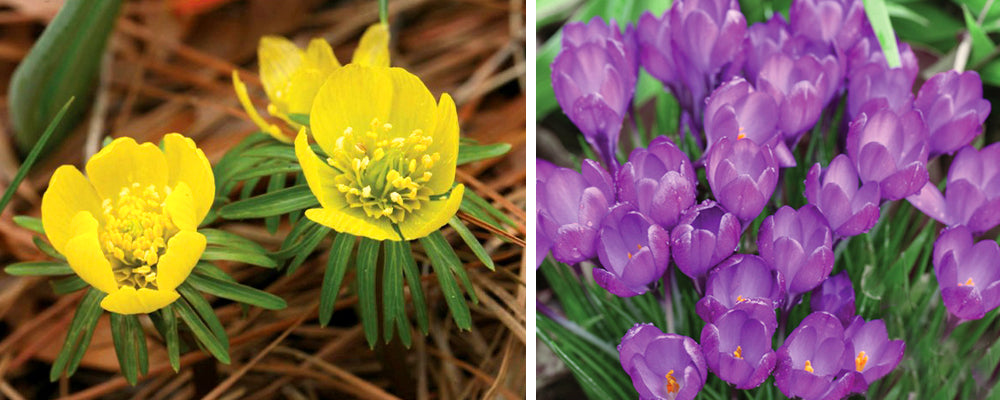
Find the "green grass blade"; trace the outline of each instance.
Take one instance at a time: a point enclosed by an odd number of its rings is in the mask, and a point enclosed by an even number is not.
[[[378,337],[378,316],[376,304],[376,279],[379,247],[381,242],[366,238],[361,238],[358,248],[357,261],[357,290],[362,321],[367,342],[372,349],[375,345]]]
[[[885,0],[863,0],[865,12],[874,31],[879,41],[889,67],[894,68],[902,66],[896,38],[889,15]]]
[[[71,96],[49,123],[42,135],[34,145],[25,160],[20,167],[0,200],[0,211],[4,210],[7,205],[12,198],[17,189],[40,155],[42,151],[46,146],[59,124],[74,101],[74,97]],[[15,98],[9,98],[9,104],[14,107]]]
[[[345,233],[338,233],[334,239],[329,254],[322,285],[319,309],[319,319],[321,326],[327,326],[332,316],[336,302],[356,240],[355,236]]]

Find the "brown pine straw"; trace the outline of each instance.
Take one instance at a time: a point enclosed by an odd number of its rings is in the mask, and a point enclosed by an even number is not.
[[[148,338],[150,369],[135,388],[128,385],[119,372],[105,315],[76,375],[50,386],[43,378],[60,347],[82,292],[55,297],[46,278],[0,276],[0,397],[17,399],[62,396],[69,399],[122,398],[148,399],[211,398],[401,398],[405,392],[420,400],[464,398],[517,399],[525,398],[525,268],[523,250],[525,243],[525,33],[523,0],[390,0],[393,63],[421,76],[435,95],[450,92],[458,103],[462,134],[486,144],[504,142],[513,145],[510,155],[462,166],[456,174],[461,183],[505,213],[515,224],[500,230],[465,213],[458,214],[493,257],[497,271],[488,271],[449,227],[443,231],[463,261],[480,303],[469,304],[474,324],[470,331],[457,330],[420,244],[414,243],[415,256],[425,274],[419,279],[428,302],[431,332],[426,338],[416,329],[412,306],[408,307],[414,343],[411,349],[383,345],[381,336],[374,352],[368,349],[357,315],[353,271],[346,275],[336,304],[333,327],[319,327],[315,310],[330,243],[328,238],[292,276],[236,263],[216,263],[239,281],[283,297],[289,304],[286,310],[270,311],[250,307],[247,313],[238,305],[208,297],[230,338],[231,366],[222,365],[195,347],[181,355],[179,374],[170,368],[164,345],[147,318],[141,319]],[[340,61],[347,62],[363,30],[378,19],[373,0],[343,1],[330,5],[318,0],[245,0],[224,2],[208,12],[181,17],[169,14],[167,0],[128,0],[110,43],[111,63],[97,90],[108,102],[96,115],[110,136],[133,136],[139,141],[154,141],[175,130],[195,139],[214,163],[230,148],[255,130],[236,100],[230,81],[232,69],[239,71],[261,113],[266,103],[254,60],[257,40],[262,34],[282,34],[302,45],[317,35],[330,40]],[[27,176],[13,202],[0,216],[0,265],[48,259],[32,245],[34,234],[13,224],[12,215],[38,216],[40,199],[54,168],[67,163],[81,167],[90,120],[85,120]],[[7,8],[0,15],[0,82],[6,82],[52,14],[53,6],[30,0],[0,0]],[[292,227],[284,220],[275,235],[266,231],[261,220],[216,223],[212,227],[236,232],[274,251]],[[8,134],[0,134],[0,190],[20,165]],[[6,84],[0,86],[0,133],[10,132]],[[400,388],[388,372],[404,373],[415,387]],[[193,370],[215,370],[216,381]],[[390,347],[398,357],[385,356]]]

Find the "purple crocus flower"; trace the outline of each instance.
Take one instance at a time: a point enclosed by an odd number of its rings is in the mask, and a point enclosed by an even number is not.
[[[888,68],[879,63],[870,63],[856,69],[851,72],[848,84],[847,105],[848,115],[853,121],[865,110],[872,111],[887,108],[893,112],[901,114],[912,109],[913,101],[912,87],[915,80],[902,68]]]
[[[853,76],[857,74],[859,69],[868,65],[873,64],[885,69],[889,68],[884,52],[882,51],[880,43],[872,30],[865,24],[865,33],[847,53],[847,66],[848,76]],[[915,54],[909,44],[897,40],[897,47],[900,55],[901,67],[903,74],[912,84],[915,80],[919,71],[919,65]]]
[[[786,141],[793,142],[817,122],[823,109],[839,86],[841,78],[841,70],[835,57],[831,56],[820,58],[808,53],[796,59],[783,53],[777,53],[770,56],[764,63],[756,81],[757,88],[773,97],[778,105],[778,127]]]
[[[861,0],[798,0],[792,3],[789,13],[791,24],[791,29],[798,34],[808,37],[812,41],[831,44],[838,52],[843,53],[852,48],[861,36],[870,28],[867,21]]]
[[[744,222],[750,221],[758,216],[773,193],[778,180],[778,164],[769,146],[758,146],[753,140],[734,140],[724,137],[713,145],[712,151],[707,155],[706,176],[715,199],[728,211],[734,214]]]
[[[926,139],[926,129],[919,111],[911,110],[900,113],[894,112],[886,107],[872,113],[864,113],[851,122],[846,141],[847,153],[854,164],[862,183],[878,182],[883,199],[897,200],[919,192],[928,179],[928,173],[926,167],[928,153]]]
[[[889,340],[885,324],[882,320],[873,320],[866,323],[862,317],[856,316],[846,329],[844,336],[853,349],[854,358],[842,367],[854,375],[852,392],[859,393],[864,393],[872,382],[883,377],[893,370],[900,362],[904,354],[905,344],[902,340]]]
[[[846,270],[845,270],[825,280],[821,286],[813,291],[810,305],[812,311],[821,311],[828,312],[836,316],[845,326],[849,325],[855,314],[855,295],[851,280],[848,275]]]
[[[665,229],[672,229],[680,217],[681,213],[695,203],[697,178],[690,160],[671,140],[665,137],[657,137],[650,144],[647,149],[637,148],[630,155],[629,160],[620,170],[618,176],[618,195],[621,202],[631,204],[640,212]]]
[[[712,322],[728,310],[744,302],[758,302],[766,305],[772,309],[776,308],[784,297],[782,277],[775,271],[761,258],[755,255],[743,254],[737,254],[725,260],[716,268],[709,273],[705,290],[705,295],[696,305],[696,313],[707,322]]]
[[[659,18],[647,12],[641,16],[637,25],[637,34],[641,64],[650,74],[664,83],[678,99],[682,109],[688,112],[690,121],[694,123],[697,130],[701,129],[703,101],[710,91],[721,82],[736,74],[741,67],[743,54],[741,46],[746,30],[746,22],[736,0],[679,0],[674,2],[672,8]]]
[[[789,39],[791,35],[789,31],[788,24],[781,13],[775,13],[768,21],[753,24],[748,28],[743,47],[746,54],[744,66],[744,75],[754,82],[763,67],[764,62],[768,60],[772,55],[782,52],[785,44]]]
[[[604,218],[603,225],[599,234],[598,255],[603,269],[597,268],[593,270],[594,279],[599,285],[617,296],[630,297],[645,293],[651,284],[662,277],[670,261],[669,234],[661,227],[651,222],[645,216],[635,211],[629,204],[622,204],[613,208],[608,216]]]
[[[608,173],[592,160],[584,160],[581,173],[565,168],[555,168],[542,180],[537,181],[537,206],[539,229],[552,243],[552,254],[556,260],[571,264],[586,260],[596,256],[596,242],[598,231],[604,218],[615,199],[612,179]],[[538,160],[539,169],[552,167],[542,166],[546,161]]]
[[[908,197],[908,201],[927,215],[949,226],[966,226],[975,233],[985,232],[1000,224],[1000,148],[1000,144],[994,143],[980,150],[968,146],[958,151],[949,170],[945,195],[943,195],[932,182],[926,183],[919,193]]]
[[[844,237],[857,235],[868,232],[879,219],[879,211],[880,190],[877,182],[868,182],[858,189],[858,175],[846,154],[840,154],[833,159],[825,170],[821,170],[820,164],[816,163],[810,170],[805,180],[805,196],[811,204],[815,205],[824,216],[835,234]]]
[[[953,70],[936,74],[922,86],[916,98],[914,107],[922,112],[924,120],[930,133],[929,140],[930,157],[942,154],[949,154],[970,143],[982,132],[982,125],[991,110],[991,103],[983,98],[981,78],[974,70],[961,73]]]
[[[682,335],[664,333],[654,325],[646,323],[633,326],[625,335],[617,348],[619,352],[621,365],[631,378],[641,400],[689,400],[695,398],[707,379],[707,368],[705,359],[699,346],[693,339]]]
[[[704,128],[708,146],[705,152],[710,152],[714,143],[725,137],[733,141],[746,138],[760,145],[771,146],[780,165],[786,167],[795,166],[795,158],[785,144],[776,126],[778,118],[778,109],[773,97],[765,92],[756,91],[751,84],[742,78],[735,78],[719,86],[706,100]]]
[[[688,276],[699,282],[703,282],[708,271],[736,251],[741,233],[740,221],[735,215],[728,213],[712,200],[705,200],[700,204],[692,207],[685,211],[676,227],[672,230],[671,239],[672,254],[674,261],[680,270]]]
[[[840,399],[847,395],[852,387],[853,375],[843,371],[842,367],[852,360],[853,349],[850,343],[845,340],[844,328],[839,320],[831,314],[824,312],[813,312],[802,321],[777,351],[777,364],[775,370],[775,382],[782,393],[789,397],[799,397],[805,400],[822,399]]]
[[[720,316],[712,323],[706,324],[701,333],[701,344],[709,369],[725,381],[732,384],[738,389],[751,389],[757,387],[769,376],[775,365],[776,357],[771,345],[776,319],[774,309],[762,303],[743,302]]]
[[[832,233],[825,219],[814,205],[807,205],[797,210],[785,205],[774,214],[765,218],[761,226],[757,240],[758,250],[762,258],[783,276],[788,300],[784,306],[791,308],[797,296],[813,289],[822,283],[831,272],[834,262],[834,256],[832,248]]]
[[[553,242],[545,233],[542,229],[540,207],[536,212],[536,269],[541,265],[553,246]],[[552,173],[558,169],[554,164],[537,158],[536,163],[536,191],[540,189],[544,183]]]
[[[552,84],[556,98],[564,112],[579,129],[607,166],[613,170],[617,168],[616,152],[621,125],[633,96],[638,73],[637,52],[632,29],[623,35],[616,22],[607,24],[599,17],[595,17],[588,23],[576,22],[567,24],[563,31],[562,49],[552,64]]]
[[[980,319],[988,312],[1000,305],[1000,248],[995,240],[984,240],[974,244],[971,231],[963,226],[947,229],[941,234],[934,246],[933,261],[936,276],[944,303],[949,312],[959,318],[966,320]]]

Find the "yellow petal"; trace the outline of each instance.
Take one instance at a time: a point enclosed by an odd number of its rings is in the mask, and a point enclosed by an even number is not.
[[[350,64],[333,72],[317,94],[310,113],[311,130],[317,142],[326,153],[333,154],[334,144],[337,138],[343,135],[346,128],[350,127],[362,134],[368,128],[374,117],[388,123],[394,94],[393,81],[387,68],[376,68]]]
[[[196,214],[195,201],[191,190],[185,182],[179,182],[165,200],[164,210],[176,226],[183,231],[195,231],[201,219],[196,219]]]
[[[352,63],[356,64],[380,67],[388,67],[390,64],[390,56],[388,47],[390,36],[387,24],[377,23],[368,27],[361,38],[358,46],[353,55]]]
[[[258,60],[260,67],[260,77],[266,93],[273,103],[278,103],[283,96],[282,92],[294,73],[302,66],[305,57],[304,52],[289,40],[278,36],[265,36],[259,41],[258,52]]]
[[[287,112],[293,114],[308,114],[311,110],[312,105],[318,91],[329,75],[331,71],[311,68],[302,68],[291,77],[283,101],[285,101]]]
[[[142,288],[137,290],[129,286],[125,286],[118,290],[108,294],[101,302],[101,307],[108,311],[126,315],[150,313],[160,309],[176,301],[180,296],[175,290],[154,290],[146,288]]]
[[[434,141],[427,152],[438,152],[442,158],[433,166],[433,175],[427,185],[435,194],[442,193],[448,190],[454,182],[459,140],[459,128],[455,105],[451,97],[445,92],[441,97],[436,113],[437,119],[433,135]]]
[[[94,188],[81,172],[71,165],[63,165],[56,170],[52,176],[48,188],[42,198],[41,211],[42,224],[49,241],[58,252],[65,254],[63,249],[65,244],[71,237],[71,220],[79,211],[88,211],[94,216],[103,219],[101,200]]]
[[[206,239],[201,233],[190,231],[180,231],[168,241],[166,251],[157,264],[157,276],[156,281],[160,291],[172,291],[186,279],[200,258],[206,247]]]
[[[449,197],[445,199],[424,203],[420,209],[408,214],[399,227],[405,238],[409,240],[420,238],[426,236],[440,228],[449,221],[451,217],[455,215],[459,208],[464,192],[464,185],[460,184],[453,188]]]
[[[337,209],[315,208],[306,210],[305,216],[315,222],[337,231],[370,238],[376,240],[399,240],[399,236],[393,229],[387,218],[382,218],[377,220],[364,216],[360,209]]]
[[[284,134],[279,127],[264,120],[260,115],[250,100],[246,86],[239,78],[237,71],[234,70],[232,75],[234,88],[241,104],[253,123],[257,125],[261,130],[278,140],[287,143],[291,143],[291,139]]]
[[[403,137],[409,135],[414,129],[421,129],[425,135],[434,132],[437,119],[437,105],[433,95],[418,77],[402,68],[390,68],[389,73],[392,79],[393,91],[391,113],[388,120],[393,126],[392,136]]]
[[[96,190],[99,196],[104,199],[116,199],[121,189],[130,186],[133,182],[137,182],[143,187],[153,185],[162,193],[167,182],[168,174],[167,163],[163,153],[156,145],[149,143],[137,144],[133,138],[123,137],[114,140],[90,159],[85,167],[89,180]]]
[[[193,203],[195,211],[194,218],[197,226],[204,219],[212,205],[215,195],[215,183],[211,165],[201,149],[198,148],[193,140],[176,133],[170,133],[163,138],[164,144],[164,154],[166,158],[169,171],[168,183],[169,187],[176,187],[179,182],[184,182],[194,196]]]
[[[321,38],[315,38],[310,41],[306,51],[305,62],[309,67],[319,69],[328,73],[341,66],[333,52],[331,47],[325,39]]]
[[[109,293],[117,290],[118,286],[113,274],[112,267],[102,249],[98,235],[98,222],[88,211],[80,211],[72,219],[70,224],[73,237],[66,242],[63,253],[66,257],[67,261],[71,268],[79,277],[92,286],[104,292]]]
[[[335,182],[336,171],[314,153],[308,143],[307,137],[304,127],[299,133],[295,142],[295,148],[296,154],[311,191],[316,197],[323,208],[343,208],[346,204],[343,196],[337,190]]]

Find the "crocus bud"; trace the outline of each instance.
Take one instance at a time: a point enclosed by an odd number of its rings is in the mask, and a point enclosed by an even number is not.
[[[962,147],[971,143],[982,131],[982,125],[991,110],[991,103],[983,98],[981,78],[975,71],[958,72],[952,70],[935,75],[922,86],[917,96],[914,107],[922,112],[929,134],[929,148],[931,157],[941,154],[950,154]]]
[[[619,352],[621,365],[631,378],[640,400],[690,400],[695,398],[705,383],[708,372],[705,359],[698,344],[691,338],[675,334],[667,334],[651,324],[637,324],[625,334],[617,348]]]
[[[539,227],[552,243],[552,254],[556,260],[571,264],[586,260],[596,256],[596,243],[598,231],[605,216],[615,201],[612,179],[608,173],[592,160],[585,160],[582,165],[582,174],[567,168],[556,168],[542,181],[537,181],[537,207]],[[547,162],[539,160],[539,164]]]
[[[671,236],[671,243],[673,259],[680,270],[688,276],[698,281],[703,281],[709,270],[734,253],[738,247],[741,230],[740,222],[736,216],[727,212],[716,203],[710,200],[705,201],[686,210],[677,226],[673,230]]]
[[[599,236],[598,253],[603,269],[594,269],[593,274],[596,282],[611,293],[623,297],[629,297],[645,293],[650,285],[662,277],[670,261],[669,235],[663,228],[651,222],[644,216],[627,204],[622,204],[613,208],[609,215],[605,218]]]
[[[564,26],[562,49],[552,64],[552,84],[556,98],[564,112],[579,129],[607,166],[613,170],[617,168],[617,145],[622,122],[633,97],[638,71],[636,46],[631,29],[624,36],[614,20],[608,25],[599,17],[594,17],[589,23],[575,22]]]
[[[767,93],[755,90],[751,84],[742,78],[734,78],[713,91],[706,101],[705,118],[704,122],[706,139],[708,144],[707,152],[711,152],[714,143],[724,137],[734,141],[746,138],[760,145],[766,145],[772,148],[781,166],[795,166],[794,157],[783,141],[776,125],[778,118],[778,109],[773,97]]]
[[[788,337],[777,352],[777,364],[775,370],[775,382],[782,393],[791,398],[799,397],[805,400],[840,399],[847,395],[852,387],[853,375],[843,370],[842,366],[849,362],[853,355],[853,348],[845,339],[843,326],[839,320],[831,314],[823,312],[814,312],[801,321],[799,325]]]
[[[631,154],[627,163],[623,165],[618,175],[618,195],[621,202],[631,204],[640,212],[665,229],[671,229],[676,225],[681,213],[695,203],[697,178],[690,160],[669,138],[659,137],[651,142],[647,149],[637,148]]]
[[[715,144],[709,154],[706,169],[707,180],[715,198],[724,208],[745,222],[755,219],[760,213],[773,193],[778,180],[778,164],[769,146],[759,146],[751,140],[731,140],[725,137]]]
[[[965,226],[975,233],[985,232],[1000,224],[1000,186],[996,183],[1000,176],[1000,144],[992,144],[980,150],[967,146],[958,151],[949,170],[944,196],[933,182],[927,182],[918,194],[907,197],[909,202],[927,215],[950,227]]]
[[[725,260],[708,275],[704,296],[696,305],[696,313],[707,322],[711,322],[727,311],[744,302],[758,302],[766,305],[772,309],[776,308],[784,297],[782,277],[777,274],[765,261],[756,255],[742,254],[737,254]]]
[[[866,323],[861,316],[856,316],[845,331],[845,338],[853,349],[853,359],[849,358],[843,369],[854,375],[852,392],[859,393],[866,392],[870,384],[891,372],[900,362],[904,354],[905,344],[902,340],[889,340],[885,324],[882,320],[873,320]]]
[[[1000,248],[995,240],[989,239],[974,244],[972,234],[968,228],[960,226],[945,230],[935,243],[933,257],[934,270],[941,292],[944,304],[950,313],[964,320],[980,319],[988,312],[1000,305]]]
[[[745,302],[717,317],[716,322],[706,324],[701,333],[701,343],[708,367],[723,380],[733,385],[738,389],[751,389],[757,387],[769,376],[775,365],[776,357],[771,345],[772,338],[776,324],[775,309],[760,303]]]
[[[760,91],[767,93],[774,98],[778,106],[778,128],[786,141],[793,142],[818,121],[821,112],[840,83],[841,77],[840,67],[835,57],[829,56],[821,58],[810,54],[795,58],[783,53],[778,53],[770,56],[764,63],[756,81],[756,85]]]
[[[785,205],[773,215],[766,217],[761,226],[757,242],[759,253],[763,259],[783,276],[788,299],[792,300],[799,295],[809,291],[820,285],[828,276],[834,264],[834,256],[832,248],[832,235],[825,219],[814,205],[807,205],[797,210]],[[792,303],[785,303],[789,308]]]
[[[819,162],[810,169],[805,180],[805,196],[811,204],[815,205],[824,216],[836,235],[845,237],[858,235],[871,229],[879,218],[879,211],[880,190],[877,182],[868,182],[858,189],[858,176],[848,157],[842,153],[833,159],[825,170],[821,170]]]
[[[814,41],[831,44],[840,52],[845,52],[850,49],[865,32],[870,29],[861,0],[799,0],[792,3],[789,13],[791,24],[791,29],[798,34],[805,36]]]
[[[813,291],[811,299],[810,306],[812,311],[822,311],[830,313],[834,315],[846,326],[849,324],[855,315],[855,293],[850,278],[845,270],[825,280],[821,286]]]
[[[898,113],[886,108],[870,113],[864,113],[851,122],[846,143],[847,153],[854,165],[862,182],[878,182],[883,199],[897,200],[919,192],[928,179],[928,173],[926,167],[928,151],[926,141],[926,129],[919,112],[914,110]]]

